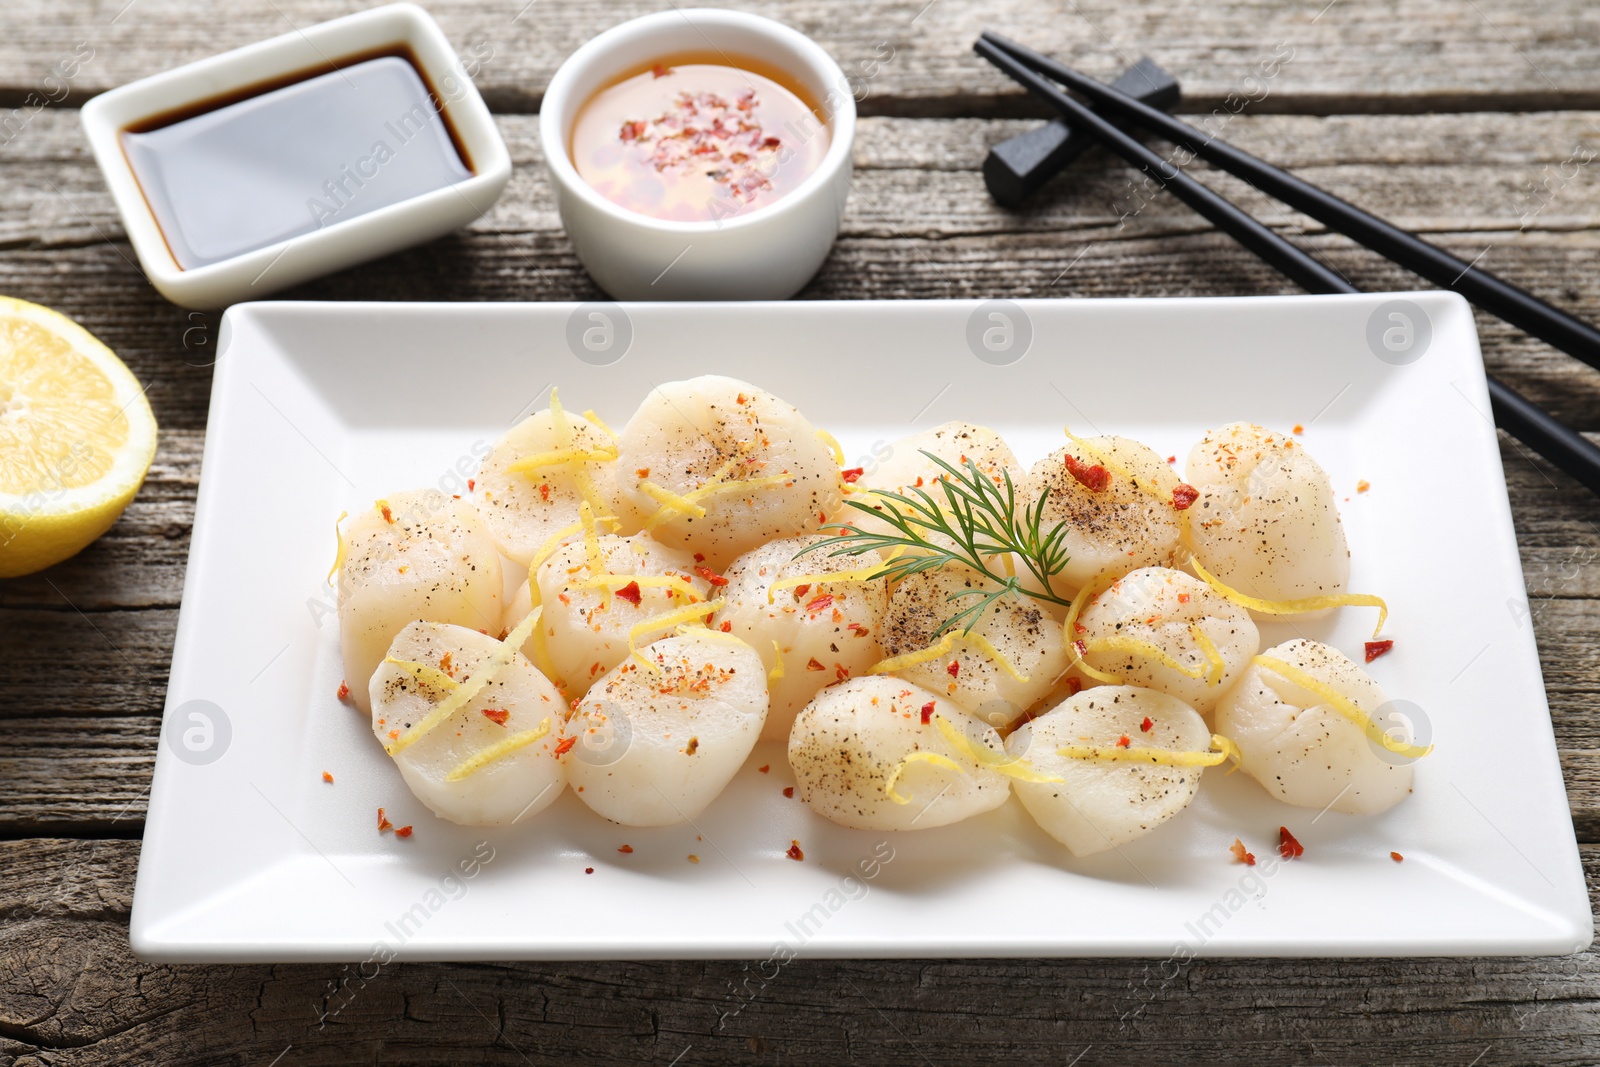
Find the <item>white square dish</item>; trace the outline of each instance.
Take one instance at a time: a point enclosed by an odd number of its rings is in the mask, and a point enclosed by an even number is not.
[[[260,298],[280,289],[441,236],[487,213],[502,191],[512,171],[509,153],[466,68],[433,18],[413,3],[396,3],[325,22],[145,78],[96,96],[84,105],[81,116],[87,137],[144,272],[156,289],[175,304],[202,309],[223,307],[240,300]],[[210,101],[233,99],[333,74],[350,83],[340,67],[392,49],[401,49],[460,142],[471,176],[324,226],[315,211],[307,211],[317,228],[212,262],[185,267],[165,234],[122,140],[123,130],[161,116],[182,113]],[[236,195],[243,189],[267,190],[274,200],[311,203],[326,195],[342,209],[342,201],[314,183],[301,191],[273,188],[286,178],[266,148],[226,160],[217,183]],[[325,174],[351,192],[363,183],[348,167]],[[369,122],[390,156],[389,140],[403,147],[407,131],[384,130]],[[261,204],[239,203],[236,214],[246,220]],[[344,160],[360,170],[371,158]],[[378,146],[364,142],[356,148],[370,152]],[[377,166],[361,171],[372,179]]]
[[[1369,956],[1568,953],[1588,945],[1593,925],[1545,698],[1471,311],[1451,293],[1233,299],[580,305],[260,303],[232,307],[223,322],[195,526],[131,924],[133,949],[148,960],[191,961],[850,956]],[[400,487],[464,485],[486,444],[560,388],[564,402],[620,425],[654,384],[703,373],[730,373],[778,393],[867,462],[893,439],[957,418],[993,426],[1030,464],[1059,442],[1062,425],[1124,434],[1181,457],[1206,428],[1238,419],[1307,430],[1299,439],[1331,472],[1352,549],[1352,588],[1385,596],[1396,650],[1368,668],[1392,697],[1410,701],[1435,752],[1417,765],[1415,793],[1381,817],[1357,817],[1282,806],[1244,776],[1210,771],[1196,803],[1168,824],[1119,851],[1077,860],[1035,827],[1017,802],[956,826],[899,835],[842,830],[781,793],[792,781],[781,745],[763,745],[696,824],[646,831],[607,824],[569,795],[526,824],[488,832],[440,822],[411,797],[360,714],[335,698],[342,677],[329,570],[335,517]],[[1294,626],[1353,653],[1370,634],[1371,612],[1347,611]],[[1306,855],[1275,862],[1278,826],[1291,826]],[[376,831],[377,807],[417,831],[408,841]],[[1227,847],[1238,836],[1263,860],[1256,868],[1234,864]],[[1396,353],[1393,314],[1404,316],[1407,350]],[[1268,645],[1292,632],[1277,623],[1262,630]]]

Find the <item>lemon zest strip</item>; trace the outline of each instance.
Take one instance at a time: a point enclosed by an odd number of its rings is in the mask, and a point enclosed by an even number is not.
[[[538,624],[542,610],[536,606],[530,613],[500,644],[491,655],[488,663],[470,678],[453,690],[425,716],[399,737],[385,746],[386,753],[393,756],[405,750],[478,696],[500,670],[512,663],[520,648]]]
[[[965,776],[966,771],[952,759],[939,753],[928,751],[918,751],[910,754],[898,764],[884,784],[885,795],[896,804],[903,805],[910,803],[911,797],[898,794],[894,788],[905,769],[914,762],[926,762],[952,770]]]
[[[340,525],[348,515],[348,511],[342,511],[335,523],[335,529],[337,548],[336,557],[329,571],[325,582],[332,584],[335,575],[342,570],[346,557],[347,549]]]
[[[1368,739],[1395,754],[1414,759],[1429,755],[1434,746],[1419,746],[1394,739],[1352,700],[1334,688],[1293,665],[1273,657],[1257,655],[1251,662],[1277,674],[1298,686],[1313,693],[1362,730]]]
[[[642,479],[638,484],[638,488],[662,506],[644,526],[648,531],[667,519],[669,512],[676,512],[696,518],[704,518],[706,513],[705,509],[686,497],[672,492],[647,479]]]
[[[591,578],[607,573],[599,545],[594,515],[588,501],[584,500],[579,504],[580,519],[583,529],[586,566]],[[601,585],[601,610],[609,609],[612,594],[610,589]]]
[[[620,439],[618,434],[607,425],[592,408],[582,412],[583,418],[595,425],[603,431],[615,441]]]
[[[415,661],[386,656],[384,662],[395,665],[421,683],[448,692],[458,687],[461,683],[440,669]]]
[[[565,410],[559,399],[557,387],[551,388],[550,407],[553,424],[557,434],[557,445],[559,450],[568,451],[575,451],[571,428],[567,420]],[[573,477],[579,489],[582,500],[590,504],[592,510],[598,512],[600,507],[593,482],[586,467],[580,463],[572,468]]]
[[[1213,751],[1187,751],[1145,746],[1125,747],[1117,745],[1107,746],[1063,746],[1056,750],[1058,755],[1068,758],[1109,762],[1138,762],[1177,767],[1205,767],[1216,766],[1230,759],[1237,763],[1239,759],[1237,746],[1227,737],[1213,734],[1211,740]]]
[[[837,465],[842,468],[847,460],[841,445],[833,435],[824,429],[817,429],[816,434],[830,449]]]
[[[878,674],[891,673],[938,659],[948,654],[958,640],[980,650],[1000,668],[1020,683],[1026,683],[1031,679],[1018,671],[1003,654],[981,635],[970,632],[960,633],[952,632],[947,634],[936,644],[923,649],[882,660],[869,669],[868,674]]]
[[[779,591],[805,585],[813,586],[825,584],[849,582],[869,582],[882,576],[884,569],[877,564],[862,568],[828,573],[812,573],[775,580],[768,588],[767,602],[771,604],[775,603],[775,595]]]
[[[771,642],[774,650],[775,660],[775,666],[769,670],[768,675],[769,684],[786,676],[786,670],[782,650],[776,639]]]
[[[974,743],[964,735],[944,716],[934,715],[933,719],[935,726],[949,744],[981,767],[1024,782],[1041,783],[1062,783],[1066,779],[1041,773],[1026,759],[1010,757]]]
[[[1263,614],[1278,615],[1296,614],[1344,606],[1370,606],[1379,608],[1379,618],[1373,632],[1375,636],[1382,631],[1387,619],[1388,610],[1386,602],[1376,595],[1348,593],[1282,601],[1268,600],[1249,596],[1228,586],[1202,566],[1196,557],[1191,556],[1189,562],[1198,576],[1223,598],[1237,605]]]
[[[456,766],[447,773],[444,780],[448,782],[460,781],[488,765],[541,739],[551,732],[550,718],[546,716],[538,727],[514,734],[486,747]]]
[[[1190,679],[1199,680],[1205,677],[1210,669],[1209,665],[1198,665],[1194,667],[1184,667],[1165,651],[1154,644],[1129,636],[1118,635],[1081,643],[1087,653],[1104,652],[1128,654],[1153,661]]]
[[[637,645],[637,639],[644,634],[656,629],[665,628],[703,618],[720,609],[725,604],[721,599],[692,605],[642,620],[629,628],[628,635],[629,656],[645,668],[660,674],[660,668],[641,653]]]
[[[558,449],[530,454],[510,463],[505,469],[510,473],[526,473],[547,467],[586,462],[603,462],[617,459],[618,451],[613,447],[598,449]]]

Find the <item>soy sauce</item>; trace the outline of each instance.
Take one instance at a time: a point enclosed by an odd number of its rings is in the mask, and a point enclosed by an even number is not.
[[[309,72],[151,119],[121,131],[122,147],[176,262],[184,269],[201,267],[303,235],[471,178],[473,169],[438,96],[432,92],[415,63],[403,55],[381,55],[321,73]]]

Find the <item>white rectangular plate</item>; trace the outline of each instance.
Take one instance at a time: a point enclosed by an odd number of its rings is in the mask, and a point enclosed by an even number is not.
[[[1452,294],[1143,301],[891,302],[665,305],[260,303],[232,307],[223,323],[195,527],[132,919],[132,944],[143,958],[165,961],[854,956],[1247,955],[1425,955],[1567,953],[1590,943],[1591,916],[1548,714],[1472,316]],[[1352,549],[1352,587],[1388,598],[1395,651],[1369,668],[1392,698],[1413,702],[1420,733],[1438,749],[1417,765],[1414,794],[1382,817],[1361,818],[1282,806],[1244,776],[1210,771],[1197,802],[1166,826],[1121,850],[1077,860],[1036,828],[1017,802],[957,826],[899,835],[842,830],[780,793],[792,781],[781,746],[763,745],[697,825],[638,831],[603,822],[569,794],[529,823],[491,832],[439,822],[412,798],[360,715],[335,697],[342,675],[328,573],[335,517],[403,487],[463,485],[484,446],[559,387],[564,401],[619,426],[654,384],[712,371],[742,377],[791,401],[865,463],[893,439],[956,418],[994,426],[1029,463],[1061,442],[1061,428],[1129,435],[1182,458],[1206,428],[1239,419],[1306,430],[1301,440],[1332,474]],[[1373,612],[1351,609],[1295,628],[1359,656]],[[1270,863],[1283,824],[1306,846],[1303,859]],[[376,832],[378,806],[417,831],[408,841]],[[1238,836],[1263,860],[1254,869],[1233,862],[1227,847]],[[1269,644],[1295,633],[1282,624],[1264,629]]]

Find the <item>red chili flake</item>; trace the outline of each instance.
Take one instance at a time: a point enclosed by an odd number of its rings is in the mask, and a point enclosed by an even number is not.
[[[654,79],[666,76],[673,73],[673,68],[661,64],[657,64],[653,66],[651,71]]]
[[[382,515],[386,522],[387,523],[392,524],[394,521],[391,509],[388,505],[384,505],[381,510]]]
[[[811,671],[822,671],[826,670],[825,666],[819,662],[816,658],[812,657],[808,661],[806,670]]]
[[[1366,493],[1370,488],[1370,483],[1365,480],[1358,480],[1356,487],[1356,491],[1359,493]]]
[[[953,660],[947,665],[946,670],[949,675],[953,678],[958,677],[960,668],[959,660]]]
[[[351,690],[346,681],[342,680],[338,688],[336,695],[340,701],[346,700],[350,695]]]
[[[639,583],[635,580],[616,590],[615,595],[619,598],[627,601],[636,606],[640,605],[642,596]]]
[[[1154,725],[1152,720],[1147,715],[1141,723],[1140,727],[1141,731],[1146,733],[1150,732]]]
[[[467,484],[469,491],[473,491],[475,488],[475,479],[468,479]]]
[[[694,568],[696,573],[706,580],[714,587],[720,587],[728,584],[728,579],[717,573],[707,566],[699,565]]]
[[[625,854],[631,854],[635,851],[632,846],[628,844],[625,844],[618,847],[617,852]]]
[[[1285,859],[1298,858],[1304,854],[1304,848],[1287,827],[1280,826],[1280,854]]]
[[[703,563],[706,558],[703,553],[697,552],[693,554],[693,558],[696,563]]]
[[[1090,465],[1085,464],[1069,453],[1065,457],[1065,466],[1073,478],[1091,492],[1100,492],[1106,490],[1109,485],[1110,475],[1104,466],[1098,464]]]
[[[577,736],[573,735],[564,738],[557,744],[554,751],[557,756],[563,755],[570,751],[575,745],[577,741]]]
[[[741,392],[736,396],[736,403],[741,406],[745,405],[749,402],[749,398]]]
[[[1237,861],[1252,866],[1256,864],[1256,858],[1253,853],[1247,851],[1241,840],[1236,838],[1234,842],[1230,847],[1230,851],[1235,857]]]
[[[592,867],[585,867],[585,875],[592,875],[596,869]]]
[[[850,622],[847,628],[858,637],[864,637],[871,633],[869,629],[860,623]]]
[[[1389,854],[1391,859],[1396,863],[1403,862],[1404,858],[1402,854],[1396,851],[1391,851]]]
[[[836,662],[836,680],[841,682],[849,679],[850,675],[849,668]]]
[[[763,765],[757,769],[759,772],[764,774],[770,772],[770,764],[766,765]]]
[[[827,521],[826,512],[818,510],[820,511],[817,513],[818,517],[819,523],[826,524]]]
[[[619,131],[619,136],[622,141],[626,142],[635,140],[643,134],[646,128],[646,123],[641,120],[634,120],[623,123]]]
[[[542,500],[548,502],[550,498],[550,487],[548,483],[541,483],[539,487],[539,492]]]
[[[1176,510],[1187,510],[1199,496],[1198,490],[1186,483],[1181,483],[1173,489],[1173,505]]]
[[[685,749],[686,755],[694,755],[697,751],[699,743],[697,737],[691,737]]]
[[[409,825],[398,827],[395,831],[396,836],[400,838],[409,838],[413,832],[413,827]]]
[[[334,777],[330,772],[324,771],[322,773],[322,779],[325,783],[332,784],[334,783]]]
[[[821,594],[806,604],[806,611],[811,612],[819,612],[829,607],[833,604],[834,600],[833,596],[828,594]]]
[[[453,676],[453,653],[447,652],[441,657],[439,664],[439,669],[445,673]]]
[[[844,482],[852,484],[856,482],[864,473],[864,468],[859,467],[842,470],[841,477]]]
[[[732,629],[732,625],[730,620],[724,620],[720,625],[720,632],[726,633],[730,633]]]
[[[1087,655],[1087,646],[1085,642],[1081,640],[1077,640],[1073,642],[1073,647],[1081,659]]]
[[[807,583],[798,585],[794,587],[794,595],[796,600],[804,596],[810,590],[811,586]]]
[[[1082,680],[1074,676],[1067,679],[1067,686],[1069,695],[1075,695],[1082,690]]]
[[[927,725],[931,722],[931,718],[935,708],[935,702],[931,701],[923,705],[920,710],[920,720],[923,725]]]
[[[1300,435],[1305,432],[1305,427],[1300,424],[1296,424],[1293,428],[1293,434]]]
[[[393,825],[387,818],[383,807],[377,808],[377,825],[380,833],[392,829]]]
[[[1167,457],[1166,462],[1170,465],[1176,463],[1176,455],[1171,455]]]
[[[790,848],[786,850],[786,856],[791,859],[797,861],[803,861],[804,854],[797,839],[792,839]]]
[[[1116,743],[1116,747],[1131,748],[1131,738],[1125,734],[1120,736]]]
[[[505,726],[509,718],[509,711],[505,709],[497,709],[487,708],[482,710],[482,714],[491,721],[503,727]]]
[[[782,790],[784,797],[793,799],[794,794],[794,787],[790,786],[791,787],[786,787]]]
[[[1179,593],[1177,599],[1180,604],[1185,604],[1189,602],[1191,598],[1190,594],[1186,593]]]
[[[1385,640],[1369,641],[1365,642],[1365,661],[1370,663],[1392,650],[1394,643],[1392,639],[1383,639]]]

